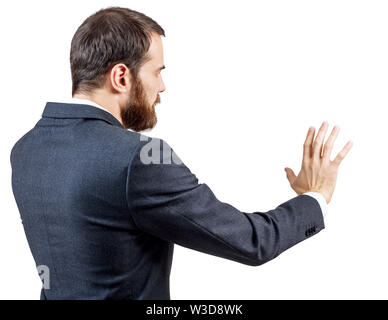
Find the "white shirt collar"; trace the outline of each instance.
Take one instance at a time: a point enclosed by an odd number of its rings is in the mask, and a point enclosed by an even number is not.
[[[93,106],[101,109],[107,112],[108,112],[113,115],[112,113],[103,107],[96,103],[92,101],[87,99],[83,99],[75,98],[71,97],[73,98],[69,98],[63,99],[59,102],[67,103],[78,104],[85,104]]]

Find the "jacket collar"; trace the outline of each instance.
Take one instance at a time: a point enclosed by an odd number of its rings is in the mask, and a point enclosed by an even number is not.
[[[87,104],[69,103],[51,102],[47,102],[41,117],[58,118],[91,118],[104,120],[112,125],[117,126],[123,129],[123,127],[119,120],[110,113],[106,111]]]

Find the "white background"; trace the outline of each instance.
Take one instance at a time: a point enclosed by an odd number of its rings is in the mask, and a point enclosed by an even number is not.
[[[144,134],[165,139],[201,182],[207,183],[219,199],[247,212],[270,210],[294,196],[283,168],[288,165],[298,174],[302,158],[302,147],[309,125],[318,128],[323,120],[329,121],[329,134],[335,123],[342,127],[332,154],[332,160],[349,139],[354,141],[354,146],[340,167],[336,190],[330,204],[325,230],[288,250],[275,259],[259,267],[252,267],[176,246],[171,275],[171,299],[388,299],[387,213],[387,157],[386,130],[388,98],[388,3],[384,1],[273,1],[94,1],[30,1],[4,2],[0,14],[1,46],[1,106],[2,115],[1,136],[0,299],[39,299],[41,283],[26,240],[11,186],[10,151],[15,142],[39,121],[46,102],[72,96],[69,58],[70,44],[73,34],[84,19],[99,9],[111,6],[123,6],[142,12],[154,19],[165,29],[167,37],[163,38],[165,69],[162,73],[166,88],[157,107],[158,123],[155,129]]]

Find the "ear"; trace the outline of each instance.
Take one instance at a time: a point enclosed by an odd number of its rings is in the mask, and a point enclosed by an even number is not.
[[[109,77],[112,88],[116,91],[121,92],[127,92],[130,90],[131,80],[131,75],[127,66],[122,63],[120,63],[113,66],[109,74]]]

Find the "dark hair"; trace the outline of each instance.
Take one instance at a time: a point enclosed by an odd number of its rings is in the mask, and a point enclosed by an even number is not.
[[[164,31],[160,25],[150,18],[142,13],[126,8],[114,7],[110,7],[98,11],[86,19],[79,27],[72,38],[70,54],[70,60],[72,80],[72,95],[78,92],[89,93],[94,89],[101,88],[105,82],[107,73],[111,67],[118,63],[123,63],[129,68],[133,77],[136,78],[140,68],[149,58],[147,54],[151,41],[152,32],[165,36]]]

